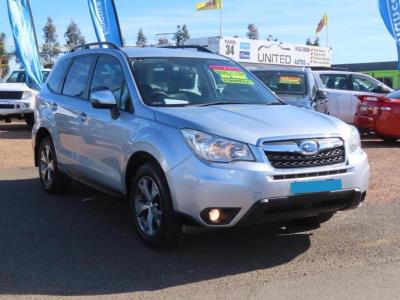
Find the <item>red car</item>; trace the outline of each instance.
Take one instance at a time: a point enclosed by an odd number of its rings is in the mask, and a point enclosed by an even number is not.
[[[385,141],[394,142],[400,139],[400,90],[384,96],[359,96],[360,101],[355,118],[355,124],[360,130],[374,132]]]

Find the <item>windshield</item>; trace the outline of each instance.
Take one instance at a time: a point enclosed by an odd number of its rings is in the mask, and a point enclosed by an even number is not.
[[[307,87],[305,74],[301,73],[289,72],[271,71],[255,71],[254,74],[262,81],[272,90],[277,94],[300,95],[307,95]]]
[[[168,107],[168,106],[207,105],[232,104],[260,104],[264,105],[277,104],[282,104],[277,98],[250,73],[233,62],[227,60],[192,58],[143,58],[133,60],[133,72],[144,102],[150,106]]]
[[[25,71],[15,71],[11,73],[11,74],[6,80],[5,82],[8,83],[26,83],[26,76]],[[49,76],[49,71],[42,71],[44,81],[46,81],[48,74]]]

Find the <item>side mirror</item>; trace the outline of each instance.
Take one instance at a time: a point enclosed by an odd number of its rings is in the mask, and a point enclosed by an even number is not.
[[[318,90],[316,94],[316,98],[318,101],[325,100],[328,98],[328,92],[322,90]]]
[[[111,110],[111,114],[113,119],[117,119],[119,116],[119,112],[117,104],[117,101],[113,93],[108,89],[100,89],[102,90],[97,90],[90,93],[90,101],[93,107],[93,108],[100,109],[109,109]]]

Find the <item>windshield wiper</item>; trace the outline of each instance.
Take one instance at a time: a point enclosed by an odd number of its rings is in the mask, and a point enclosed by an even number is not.
[[[221,101],[215,101],[217,102],[203,103],[205,104],[194,105],[197,106],[202,107],[218,105],[252,105],[256,103],[237,102]]]

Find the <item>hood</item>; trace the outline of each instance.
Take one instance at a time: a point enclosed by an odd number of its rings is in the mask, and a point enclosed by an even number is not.
[[[24,83],[0,83],[0,91],[14,91],[18,92],[33,91]]]
[[[308,110],[288,105],[269,106],[259,105],[225,105],[221,106],[166,108],[155,108],[155,117],[159,122],[182,129],[184,128],[193,129],[239,141],[255,145],[262,139],[265,139],[277,137],[281,138],[303,135],[312,135],[316,137],[320,137],[329,134],[341,134],[348,125],[337,119]]]

